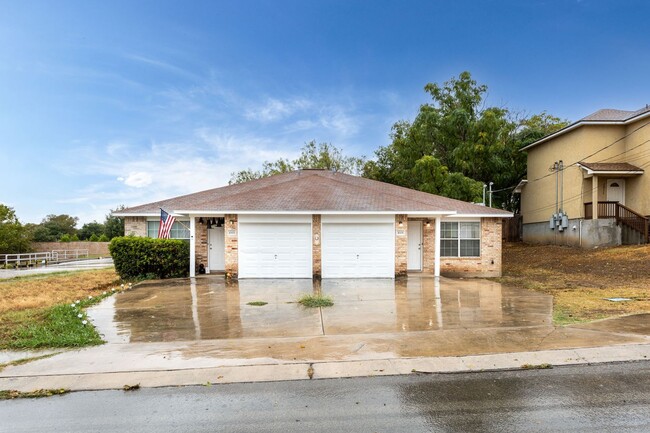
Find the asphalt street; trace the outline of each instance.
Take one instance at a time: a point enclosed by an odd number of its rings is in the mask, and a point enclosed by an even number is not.
[[[221,432],[430,432],[650,432],[650,361],[630,363],[479,373],[394,376],[386,377],[236,384],[178,388],[160,388],[121,391],[76,392],[62,396],[39,399],[19,399],[0,402],[0,430],[4,432]]]

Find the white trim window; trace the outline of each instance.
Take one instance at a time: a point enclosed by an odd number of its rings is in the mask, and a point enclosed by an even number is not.
[[[481,229],[479,221],[464,222],[456,221],[443,221],[441,224],[441,257],[480,257],[480,243]]]
[[[170,238],[173,239],[189,240],[190,238],[189,221],[175,221],[171,229],[170,234]],[[160,220],[151,220],[147,222],[147,237],[152,238],[157,238],[159,230],[160,224]]]

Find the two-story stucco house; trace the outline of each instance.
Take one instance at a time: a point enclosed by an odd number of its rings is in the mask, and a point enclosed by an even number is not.
[[[602,109],[578,121],[523,148],[527,153],[528,164],[527,179],[521,182],[515,191],[521,193],[521,212],[523,216],[523,241],[534,243],[550,243],[588,247],[643,243],[648,242],[648,216],[650,212],[650,176],[645,172],[650,164],[650,106],[636,111]]]
[[[414,272],[451,276],[492,277],[501,275],[501,219],[512,216],[509,212],[464,202],[351,175],[323,170],[298,170],[261,179],[209,190],[125,209],[113,215],[124,217],[126,235],[157,237],[161,208],[176,215],[176,222],[171,229],[171,238],[187,239],[190,244],[190,275],[194,276],[200,268],[210,272],[224,272],[239,278],[392,278]]]

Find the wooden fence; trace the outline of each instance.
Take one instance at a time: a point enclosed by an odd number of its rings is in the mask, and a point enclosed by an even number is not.
[[[516,214],[511,218],[504,218],[502,221],[502,240],[505,242],[518,242],[522,241],[523,235],[523,218],[521,214]]]

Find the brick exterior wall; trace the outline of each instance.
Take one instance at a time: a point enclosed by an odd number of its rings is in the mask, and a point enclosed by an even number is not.
[[[395,277],[407,276],[407,262],[408,240],[407,234],[408,232],[408,223],[407,216],[399,214],[395,216]],[[402,223],[402,227],[398,226],[401,221]]]
[[[208,236],[207,223],[200,224],[197,217],[195,225],[195,269],[198,273],[199,264],[203,264],[207,271],[208,267]]]
[[[456,277],[475,277],[484,278],[501,276],[502,256],[502,223],[501,218],[481,218],[481,257],[455,258],[441,257],[441,274],[445,276]]]
[[[322,267],[321,256],[321,246],[322,242],[321,225],[321,215],[312,215],[312,258],[313,262],[312,266],[313,278],[317,280],[321,278],[321,272]]]
[[[225,243],[225,270],[227,278],[231,278],[236,279],[238,275],[238,224],[237,215],[231,214],[225,214],[225,227],[224,231]],[[232,236],[230,232],[233,232]]]
[[[146,217],[124,217],[125,235],[128,236],[130,235],[142,237],[147,237],[147,223]]]
[[[441,258],[441,275],[455,277],[500,277],[502,265],[502,220],[498,218],[481,218],[481,256],[468,258]],[[225,215],[225,270],[227,275],[232,278],[237,278],[238,272],[238,230],[237,215]],[[406,215],[398,214],[395,218],[395,277],[401,277],[407,275],[408,234],[408,220]],[[422,228],[423,272],[432,274],[434,270],[435,236],[435,222],[432,218],[428,227],[426,218],[414,218],[409,221],[422,220],[423,224]],[[321,215],[312,215],[312,245],[313,277],[318,280],[321,276],[322,266],[321,246],[322,242],[321,223]],[[207,226],[196,222],[195,262],[196,270],[201,262],[207,269],[208,262],[208,249]],[[145,217],[124,217],[125,235],[147,236],[147,225]],[[234,235],[229,235],[229,230],[234,230]],[[398,231],[403,231],[405,235],[398,235]],[[403,221],[403,226],[399,227],[399,221]]]

